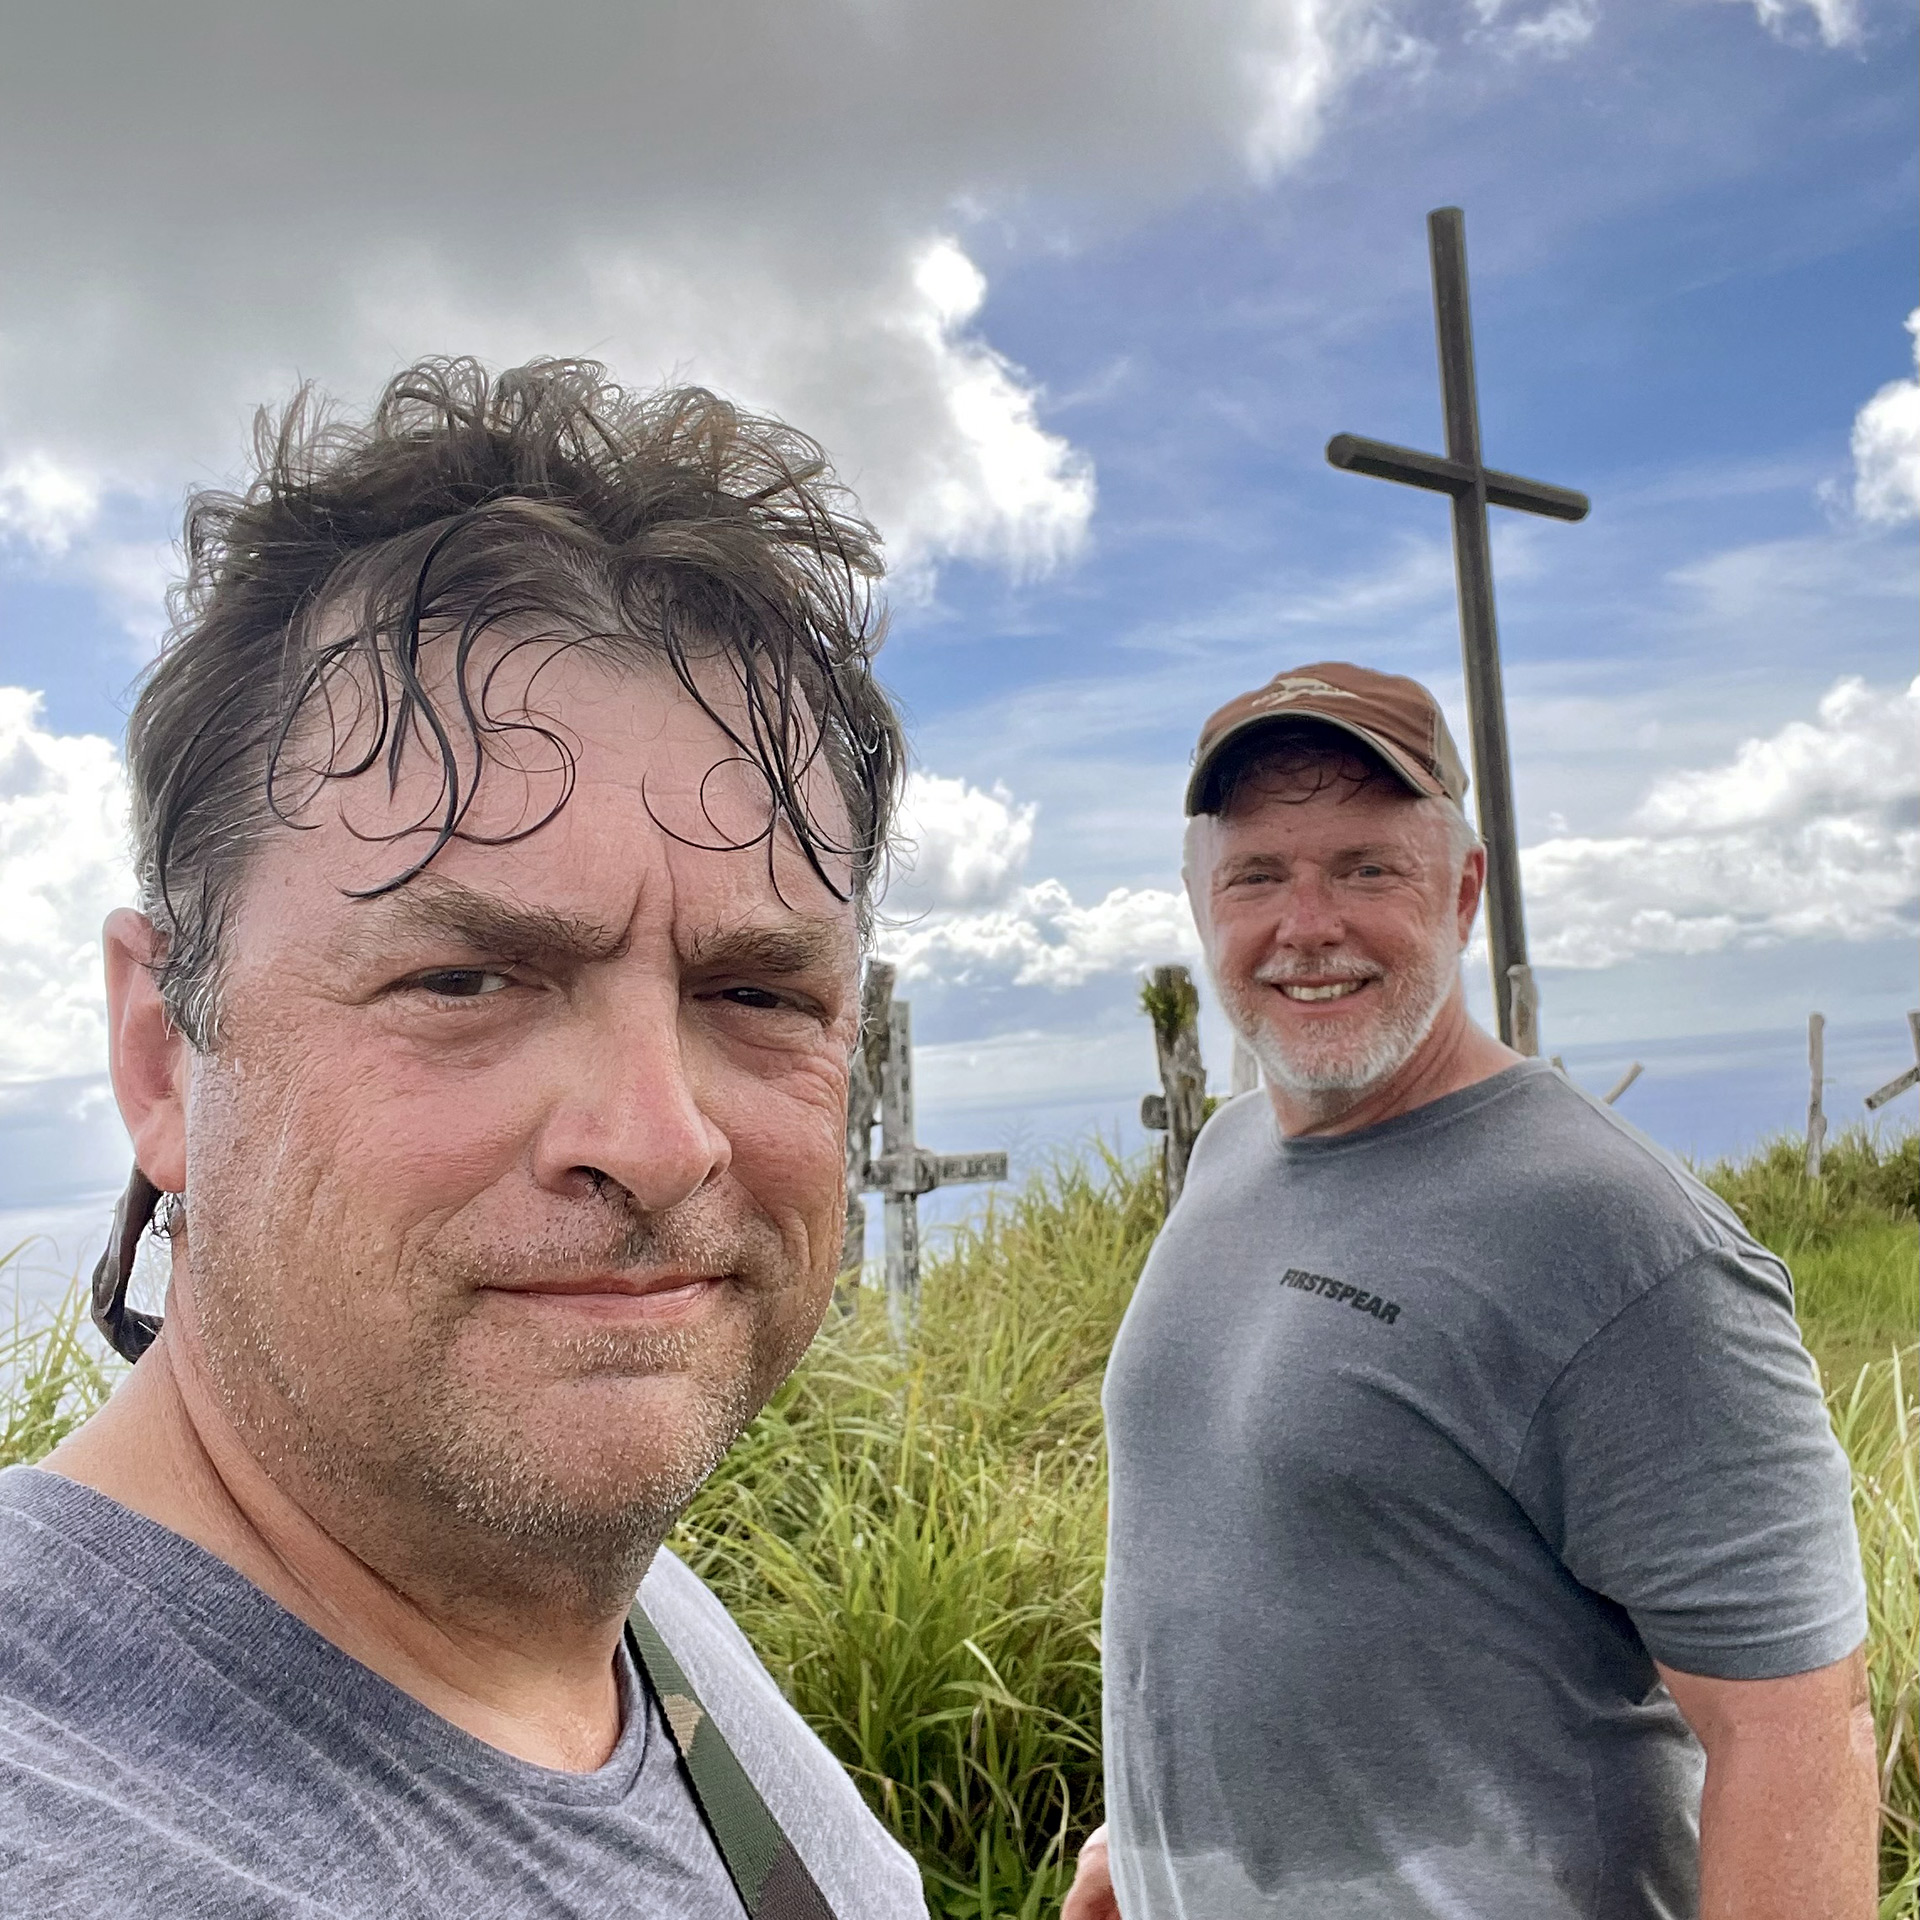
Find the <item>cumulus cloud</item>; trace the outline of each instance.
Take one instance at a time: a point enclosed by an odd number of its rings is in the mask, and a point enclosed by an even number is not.
[[[1852,432],[1852,452],[1855,468],[1854,506],[1864,519],[1889,523],[1920,515],[1920,381],[1919,377],[1887,383],[1859,410]],[[1920,309],[1913,311],[1904,324],[1914,339],[1916,371],[1920,375]]]
[[[1912,935],[1920,914],[1920,680],[1892,692],[1849,676],[1821,699],[1815,717],[1745,743],[1723,765],[1674,771],[1653,783],[1620,836],[1588,837],[1560,833],[1521,852],[1532,955],[1540,965],[1597,970],[1654,953],[1699,954],[1807,939],[1864,940]],[[882,949],[908,979],[931,978],[950,984],[1076,987],[1102,975],[1199,955],[1198,940],[1183,893],[1156,887],[1119,887],[1085,904],[1058,878],[1026,880],[1035,813],[1005,792],[920,776],[911,806],[925,821],[925,877],[889,896]]]
[[[112,744],[102,737],[54,735],[42,726],[40,694],[0,686],[0,899],[6,903],[0,926],[0,1083],[97,1072],[105,1060],[105,1026],[99,933],[106,912],[132,898],[126,838],[125,777]]]
[[[919,772],[910,781],[902,818],[903,851],[883,903],[879,950],[908,980],[935,978],[952,985],[1078,986],[1099,975],[1198,954],[1197,940],[1183,894],[1158,888],[1113,888],[1098,902],[1082,905],[1058,878],[1027,882],[1023,875],[1032,847],[1037,806],[1018,802],[1002,784],[988,792],[959,779]]]
[[[1523,850],[1522,865],[1534,959],[1544,965],[1597,969],[1650,953],[1700,954],[1806,938],[1860,940],[1913,934],[1920,883],[1920,679],[1891,694],[1849,676],[1824,695],[1814,721],[1794,721],[1765,739],[1748,740],[1722,767],[1674,773],[1656,782],[1635,814],[1628,834],[1612,838],[1558,837]]]
[[[962,780],[917,771],[909,778],[898,829],[899,848],[883,905],[885,915],[897,919],[939,908],[975,908],[1001,903],[1015,887],[1031,849],[1037,806],[1017,804],[1003,783],[985,791]]]
[[[909,927],[890,929],[879,942],[882,955],[898,964],[904,981],[932,977],[954,985],[1004,984],[1070,989],[1100,975],[1158,962],[1196,958],[1200,948],[1183,893],[1153,888],[1113,888],[1101,901],[1081,906],[1061,881],[1049,879],[1016,889],[1003,906],[983,911],[937,915]]]
[[[68,538],[85,501],[52,499],[43,477],[76,474],[82,491],[163,489],[230,471],[250,406],[306,375],[358,402],[399,362],[425,351],[594,352],[628,380],[699,379],[791,419],[824,440],[913,577],[951,556],[1037,571],[1075,553],[1095,498],[1087,461],[1045,423],[1044,394],[986,335],[974,230],[998,231],[1030,201],[1136,218],[1223,177],[1269,173],[1306,153],[1351,77],[1409,51],[1380,0],[1139,0],[1121,15],[1093,0],[904,9],[800,0],[771,14],[752,0],[610,10],[579,0],[477,16],[458,0],[421,0],[398,16],[365,0],[318,8],[277,0],[242,11],[198,0],[163,10],[122,4],[31,10],[11,27],[0,96],[0,466],[7,524]]]

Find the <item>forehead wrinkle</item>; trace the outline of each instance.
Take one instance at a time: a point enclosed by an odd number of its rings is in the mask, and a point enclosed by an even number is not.
[[[629,949],[631,934],[628,926],[614,926],[552,908],[535,906],[486,892],[427,872],[378,903],[385,923],[407,933],[450,936],[475,949],[522,959],[543,958],[584,964],[620,958]]]

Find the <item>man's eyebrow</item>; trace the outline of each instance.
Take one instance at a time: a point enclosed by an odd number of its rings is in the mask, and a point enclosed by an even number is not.
[[[474,951],[504,958],[555,961],[578,965],[619,958],[631,939],[627,926],[613,927],[584,917],[505,899],[438,876],[422,874],[384,902],[386,923],[404,933],[452,938]]]
[[[1293,864],[1298,856],[1277,850],[1250,850],[1222,859],[1215,868],[1216,874],[1234,874],[1251,869]],[[1325,857],[1330,862],[1358,860],[1379,860],[1407,857],[1407,848],[1393,841],[1361,841],[1336,849]]]
[[[791,912],[778,923],[747,924],[695,936],[683,953],[683,964],[691,971],[713,974],[736,970],[776,976],[794,975],[845,960],[850,950],[849,930],[836,919]]]

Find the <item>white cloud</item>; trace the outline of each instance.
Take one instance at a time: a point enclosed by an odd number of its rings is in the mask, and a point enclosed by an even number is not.
[[[1852,432],[1852,453],[1855,466],[1854,506],[1863,519],[1889,523],[1920,515],[1920,378],[1888,382],[1859,410]],[[1904,324],[1914,339],[1916,370],[1920,373],[1920,309],[1913,311]]]
[[[995,983],[1063,989],[1080,986],[1096,976],[1153,963],[1197,958],[1200,947],[1183,893],[1155,888],[1113,888],[1101,901],[1082,907],[1060,881],[1050,879],[1017,889],[1002,907],[981,911],[933,915],[908,927],[889,929],[879,942],[881,954],[898,965],[904,982],[933,977],[956,986]]]
[[[1750,0],[1758,19],[1769,32],[1780,38],[1788,38],[1799,23],[1802,10],[1809,14],[1823,44],[1830,47],[1852,44],[1861,36],[1860,10],[1855,0]]]
[[[1199,948],[1183,893],[1154,888],[1113,888],[1098,902],[1082,906],[1059,879],[1024,880],[1038,808],[1016,802],[1003,784],[987,792],[962,780],[916,772],[907,791],[900,833],[906,847],[884,899],[879,949],[909,981],[933,977],[953,985],[993,983],[1070,989],[1102,975],[1149,963],[1196,957]]]
[[[41,696],[18,687],[0,687],[0,933],[0,1082],[97,1072],[105,1056],[105,1026],[99,933],[106,912],[132,898],[132,878],[127,857],[126,780],[113,746],[102,737],[50,734],[41,724]]]
[[[1920,880],[1920,678],[1899,693],[1880,692],[1849,676],[1823,696],[1814,722],[1792,722],[1768,738],[1749,740],[1721,767],[1666,775],[1654,784],[1632,820],[1633,833],[1613,838],[1559,837],[1522,850],[1522,863],[1533,958],[1542,965],[1601,968],[1647,953],[1699,954],[1797,939],[1861,940],[1912,935]]]
[[[99,509],[99,487],[89,475],[66,467],[39,450],[18,455],[0,467],[0,540],[18,539],[48,555],[64,552],[75,537],[91,524]]]
[[[1515,52],[1538,52],[1548,57],[1565,57],[1591,39],[1597,25],[1598,9],[1590,0],[1561,0],[1539,15],[1513,23],[1509,37]]]
[[[1505,9],[1505,0],[1472,0],[1473,10],[1486,30],[1484,37],[1501,52],[1510,57],[1533,53],[1549,58],[1564,58],[1591,40],[1599,19],[1597,0],[1558,0],[1540,13],[1496,27]]]
[[[986,792],[962,780],[916,771],[909,780],[898,828],[899,849],[884,903],[884,912],[895,920],[938,908],[975,908],[1000,903],[1013,891],[1031,849],[1037,806],[1016,804],[1003,783]]]
[[[1091,222],[1161,210],[1208,183],[1289,164],[1310,149],[1348,80],[1411,49],[1378,0],[1141,0],[1123,24],[1098,0],[913,8],[799,0],[771,15],[754,0],[608,10],[580,0],[489,13],[483,33],[461,0],[419,0],[400,16],[362,0],[317,9],[274,0],[238,15],[212,0],[160,10],[121,6],[41,9],[10,32],[0,94],[0,464],[38,457],[89,486],[164,492],[232,470],[249,408],[306,374],[358,404],[396,364],[426,351],[597,353],[627,380],[700,379],[791,419],[824,441],[914,579],[950,556],[1034,572],[1081,548],[1094,496],[1088,462],[1046,424],[1044,394],[984,331],[978,232],[1041,203]]]

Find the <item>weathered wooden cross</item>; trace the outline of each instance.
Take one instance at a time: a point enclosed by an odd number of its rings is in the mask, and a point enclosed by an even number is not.
[[[1442,457],[1347,434],[1335,435],[1325,454],[1334,467],[1447,493],[1452,499],[1453,539],[1480,831],[1488,854],[1487,915],[1495,1003],[1500,1037],[1526,1054],[1537,1054],[1537,996],[1527,959],[1487,516],[1489,503],[1574,522],[1586,516],[1590,502],[1578,492],[1490,469],[1482,463],[1462,211],[1444,207],[1429,214],[1430,248],[1447,453]]]
[[[896,1337],[904,1339],[917,1309],[920,1255],[918,1197],[942,1186],[1006,1179],[1009,1156],[1003,1152],[932,1154],[915,1144],[915,1129],[910,1003],[894,999],[895,968],[881,961],[869,965],[863,990],[861,1037],[851,1067],[847,1132],[847,1218],[841,1272],[857,1274],[863,1264],[866,1218],[863,1191],[879,1191],[884,1197],[885,1270],[889,1313]],[[877,1116],[881,1131],[881,1153],[872,1154],[872,1130]]]
[[[1920,1084],[1920,1010],[1908,1012],[1907,1019],[1916,1063],[1867,1096],[1864,1103],[1869,1111],[1876,1111],[1900,1095]]]

